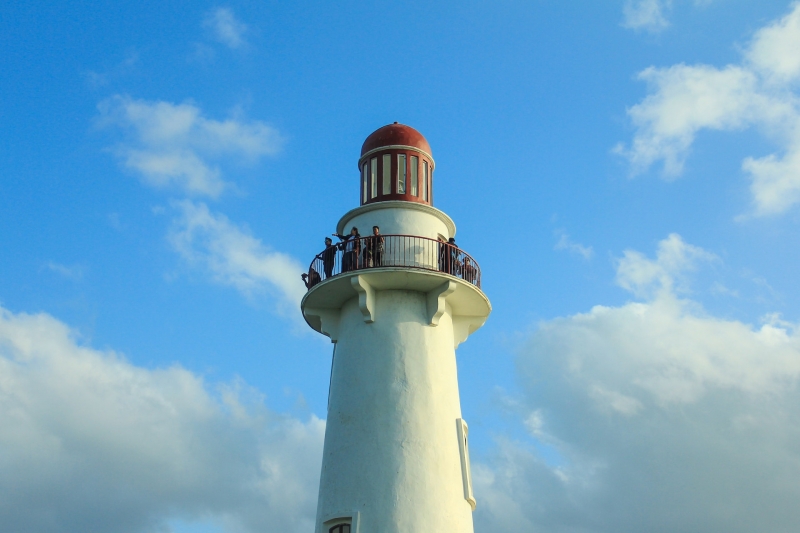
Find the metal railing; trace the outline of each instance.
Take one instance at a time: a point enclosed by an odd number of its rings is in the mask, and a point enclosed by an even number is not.
[[[479,265],[471,256],[456,246],[439,240],[424,237],[403,235],[371,235],[366,237],[354,238],[334,244],[316,256],[309,267],[306,282],[309,289],[321,281],[352,271],[386,267],[400,267],[442,272],[455,276],[481,288],[481,274]]]

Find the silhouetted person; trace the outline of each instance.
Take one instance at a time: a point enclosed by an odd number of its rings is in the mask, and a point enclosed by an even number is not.
[[[301,274],[301,277],[308,290],[321,281],[319,273],[311,266],[308,274],[305,273]]]
[[[444,272],[448,272],[448,255],[449,255],[447,242],[441,237],[436,240],[438,240],[438,255],[439,271]]]
[[[452,236],[448,241],[448,246],[447,263],[447,273],[458,276],[460,273],[460,264],[459,257],[460,251],[456,245],[455,240]]]
[[[337,234],[332,234],[338,237],[342,242],[338,245],[344,249],[342,267],[342,272],[354,270],[358,268],[358,260],[361,247],[361,242],[357,227],[353,226],[350,233],[348,236]]]
[[[372,236],[366,238],[365,254],[364,261],[364,266],[370,266],[370,259],[372,267],[378,267],[382,265],[382,258],[384,250],[385,238],[380,234],[380,230],[378,226],[373,226],[372,231],[373,231]]]
[[[337,247],[332,244],[332,239],[329,237],[325,237],[325,250],[321,254],[324,272],[326,279],[331,277],[333,272]]]

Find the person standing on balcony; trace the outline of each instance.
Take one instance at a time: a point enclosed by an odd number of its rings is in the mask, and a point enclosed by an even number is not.
[[[342,267],[342,272],[352,271],[358,268],[358,261],[361,245],[360,235],[356,226],[352,227],[349,235],[333,234],[333,235],[338,237],[342,241],[339,246],[344,248]]]
[[[333,274],[333,270],[335,263],[335,258],[337,247],[333,245],[331,237],[325,237],[325,250],[321,253],[323,264],[324,273],[326,279],[331,277]]]
[[[448,241],[448,248],[449,248],[447,256],[447,273],[453,275],[460,276],[461,264],[459,260],[460,251],[456,245],[455,238],[451,237]]]
[[[446,265],[447,267],[447,262],[448,248],[447,243],[441,236],[437,238],[438,242],[438,263],[439,271],[443,272],[447,272]]]
[[[366,239],[364,266],[370,266],[370,260],[372,267],[378,267],[382,265],[382,255],[383,257],[385,239],[380,233],[380,228],[377,226],[373,226],[372,230],[374,234]]]

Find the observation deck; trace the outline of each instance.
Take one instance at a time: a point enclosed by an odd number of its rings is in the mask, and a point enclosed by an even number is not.
[[[354,238],[332,245],[315,256],[308,269],[307,292],[301,304],[306,321],[314,329],[328,336],[336,343],[338,312],[346,302],[358,296],[364,320],[369,323],[375,320],[375,291],[390,290],[408,290],[427,293],[427,324],[434,326],[447,309],[453,318],[456,331],[456,346],[484,323],[491,310],[490,302],[481,289],[481,270],[476,260],[454,244],[422,236],[387,234]]]
[[[332,278],[343,273],[389,267],[396,268],[419,269],[443,273],[458,278],[481,288],[481,272],[478,263],[468,254],[455,245],[442,241],[425,237],[404,235],[371,235],[335,244],[317,255],[308,268],[309,289],[321,282]]]

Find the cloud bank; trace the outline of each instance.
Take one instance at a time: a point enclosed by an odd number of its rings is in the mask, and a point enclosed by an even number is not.
[[[595,306],[589,312],[543,322],[519,352],[517,363],[523,394],[519,413],[537,446],[501,437],[489,460],[477,466],[474,477],[479,505],[476,515],[477,530],[503,532],[526,531],[614,533],[696,531],[756,532],[792,532],[800,521],[800,487],[795,480],[800,476],[800,331],[797,325],[769,316],[758,326],[708,315],[697,302],[679,297],[674,290],[680,277],[715,256],[672,235],[660,243],[654,259],[630,250],[618,262],[618,283],[643,298],[618,307]]]
[[[800,96],[797,91],[800,82],[800,3],[793,3],[787,15],[756,32],[744,50],[741,63],[721,67],[679,64],[664,68],[650,67],[638,74],[639,79],[647,83],[649,93],[642,102],[628,109],[628,114],[637,131],[630,145],[619,145],[614,150],[629,160],[633,174],[642,173],[656,163],[662,163],[664,176],[669,179],[681,174],[691,147],[698,134],[703,130],[734,131],[755,128],[780,147],[777,152],[761,157],[748,156],[742,163],[742,169],[749,176],[755,216],[780,214],[800,202]]]
[[[312,531],[325,422],[313,417],[306,422],[269,412],[258,395],[241,382],[214,386],[179,366],[152,370],[134,366],[117,353],[82,346],[67,326],[47,314],[16,314],[0,307],[0,522],[4,531],[34,533],[101,531],[112,533],[168,531],[170,521],[207,522],[232,532],[288,531],[297,533]]]
[[[277,130],[260,121],[250,121],[235,117],[221,120],[206,118],[197,106],[189,102],[178,104],[162,101],[153,102],[117,95],[98,104],[98,123],[101,127],[118,129],[123,135],[123,140],[113,150],[125,167],[137,173],[145,183],[156,188],[176,189],[188,195],[215,198],[232,185],[223,179],[221,164],[235,162],[254,162],[264,156],[275,155],[282,148],[282,139]]]

